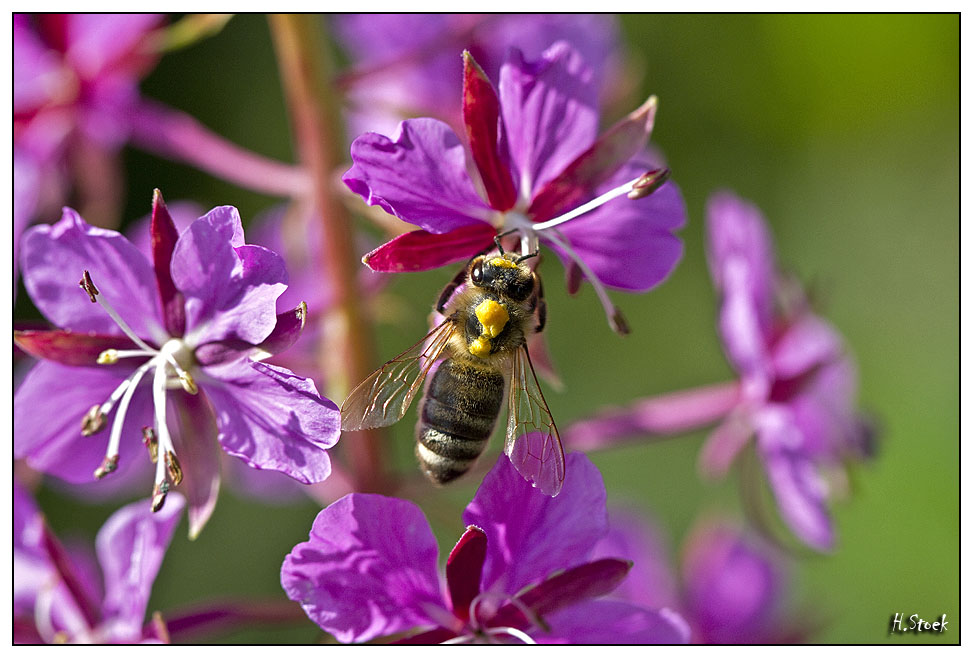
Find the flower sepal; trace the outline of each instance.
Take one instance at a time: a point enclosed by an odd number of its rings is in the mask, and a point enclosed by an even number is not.
[[[631,561],[614,558],[605,558],[574,567],[552,575],[538,584],[529,586],[516,595],[512,600],[501,607],[490,621],[491,625],[524,629],[535,626],[548,630],[544,617],[565,608],[587,600],[603,596],[613,591],[624,579],[633,565]],[[528,619],[524,611],[531,613],[532,618]]]
[[[109,349],[122,350],[130,350],[137,349],[136,344],[124,336],[105,334],[75,332],[68,330],[50,329],[52,330],[14,330],[14,343],[28,354],[36,358],[48,360],[70,366],[99,366],[99,357]]]

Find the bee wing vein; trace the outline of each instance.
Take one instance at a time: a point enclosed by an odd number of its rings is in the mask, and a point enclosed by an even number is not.
[[[403,417],[432,365],[449,343],[456,323],[448,318],[413,346],[375,371],[352,391],[342,406],[342,429],[348,431],[391,425]]]

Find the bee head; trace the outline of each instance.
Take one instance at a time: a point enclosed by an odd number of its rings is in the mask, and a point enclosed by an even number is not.
[[[469,277],[472,284],[506,296],[517,302],[525,301],[534,290],[535,275],[528,267],[517,262],[511,254],[502,254],[490,256],[478,256],[469,265]]]

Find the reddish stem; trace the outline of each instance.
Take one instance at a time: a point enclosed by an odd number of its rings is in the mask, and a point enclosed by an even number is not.
[[[357,275],[359,266],[351,219],[332,186],[333,174],[341,162],[337,152],[342,141],[338,108],[334,103],[339,94],[326,83],[332,79],[330,60],[325,43],[323,21],[315,15],[270,15],[270,25],[300,160],[312,176],[311,195],[322,222],[322,273],[334,292],[334,301],[322,316],[321,360],[330,398],[341,401],[353,385],[366,378],[374,367],[371,324],[363,309]],[[343,441],[357,490],[387,492],[389,485],[384,470],[381,434],[376,430],[364,430]]]

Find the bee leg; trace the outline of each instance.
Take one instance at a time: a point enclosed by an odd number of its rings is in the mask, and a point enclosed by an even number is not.
[[[536,308],[537,324],[535,328],[535,333],[541,333],[546,325],[547,308],[544,296],[543,286],[541,278],[535,271],[534,274],[537,285],[537,291]]]
[[[445,308],[450,299],[457,288],[466,281],[468,269],[468,266],[464,266],[445,287],[439,297],[435,310],[441,314],[445,312]]]

